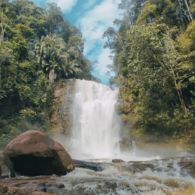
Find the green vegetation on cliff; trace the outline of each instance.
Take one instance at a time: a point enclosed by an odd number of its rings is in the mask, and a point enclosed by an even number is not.
[[[0,134],[1,144],[3,143],[2,138],[8,139],[17,132],[17,128],[23,130],[31,125],[44,126],[49,119],[52,109],[52,97],[53,83],[62,79],[73,78],[90,78],[90,64],[83,54],[83,42],[81,34],[77,29],[64,20],[61,10],[54,4],[49,4],[47,10],[38,7],[28,0],[0,0]]]
[[[195,4],[194,0],[122,0],[121,7],[125,13],[123,19],[115,21],[119,30],[114,30],[113,28],[109,28],[104,35],[107,39],[106,45],[112,49],[115,55],[114,62],[117,75],[113,80],[119,84],[120,88],[120,111],[125,123],[134,123],[134,129],[140,129],[145,133],[161,135],[179,135],[184,133],[187,135],[193,134],[193,129],[195,129],[195,19]]]

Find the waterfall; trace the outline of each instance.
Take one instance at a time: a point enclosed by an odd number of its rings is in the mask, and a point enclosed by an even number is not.
[[[74,148],[75,157],[90,158],[112,158],[116,157],[119,152],[120,127],[120,123],[116,112],[116,108],[118,93],[118,89],[113,90],[106,86],[93,81],[79,80],[75,80],[75,91],[73,96],[72,115],[73,121],[71,142],[72,148]]]

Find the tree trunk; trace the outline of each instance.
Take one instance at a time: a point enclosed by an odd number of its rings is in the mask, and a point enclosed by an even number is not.
[[[180,102],[181,106],[185,113],[187,112],[187,108],[185,104],[184,97],[183,99],[183,94],[180,88],[180,87],[177,82],[177,78],[175,72],[176,71],[174,71],[172,66],[170,66],[172,74],[172,76],[175,87],[178,97],[178,98]]]
[[[1,23],[1,27],[2,29],[1,28],[0,41],[0,48],[3,40],[4,40],[4,36],[5,30],[3,26],[3,11],[0,7],[1,14],[0,18],[1,17],[0,19]],[[0,89],[1,87],[1,83],[2,85],[1,78],[1,72],[2,64],[2,60],[0,60]]]
[[[193,18],[191,13],[189,3],[188,4],[187,0],[178,0],[178,3],[180,7],[181,11],[183,11],[185,16],[187,17],[188,22],[192,22]]]
[[[0,22],[1,28],[0,41],[0,45],[1,43],[4,39],[5,29],[4,30],[3,17],[3,10],[1,9],[0,8],[1,14],[0,18],[1,17],[0,19],[1,23]]]
[[[190,9],[189,5],[187,1],[188,0],[183,0],[185,4],[188,14],[189,19],[190,23],[193,19]]]

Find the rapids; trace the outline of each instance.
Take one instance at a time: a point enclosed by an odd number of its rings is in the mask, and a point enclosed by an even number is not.
[[[91,170],[79,168],[72,172],[66,176],[60,179],[60,182],[64,184],[65,187],[64,194],[74,195],[78,194],[85,195],[148,195],[195,195],[195,185],[194,174],[192,164],[195,163],[195,159],[188,157],[184,158],[180,158],[168,159],[156,160],[140,162],[136,162],[106,163],[100,163],[103,168],[103,171],[97,172]]]

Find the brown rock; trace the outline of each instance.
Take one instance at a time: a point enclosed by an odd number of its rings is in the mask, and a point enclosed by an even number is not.
[[[14,171],[22,175],[31,176],[46,175],[50,175],[54,174],[59,175],[64,175],[68,172],[72,171],[74,168],[71,157],[70,156],[63,147],[63,146],[53,140],[46,134],[42,132],[38,131],[27,131],[14,139],[7,145],[4,151],[4,154],[12,164],[7,166],[9,166],[11,170],[12,176],[14,176]]]
[[[120,159],[114,159],[113,158],[112,163],[123,163],[124,161]]]
[[[182,159],[180,163],[179,161],[179,163],[182,169],[186,169],[187,171],[191,176],[195,178],[195,159],[194,158],[192,159]]]

